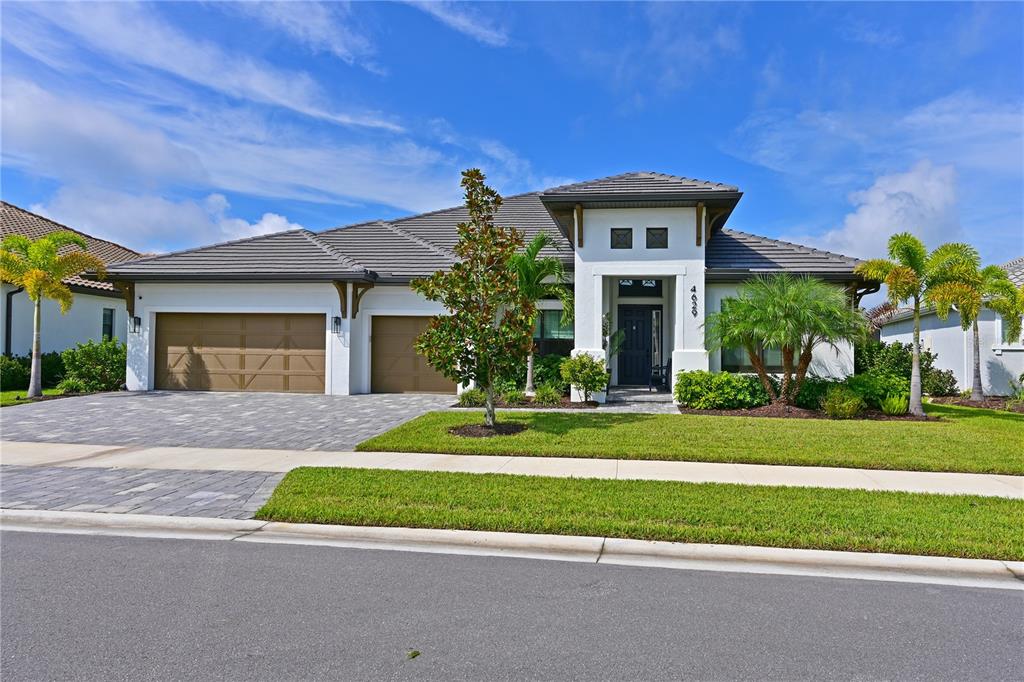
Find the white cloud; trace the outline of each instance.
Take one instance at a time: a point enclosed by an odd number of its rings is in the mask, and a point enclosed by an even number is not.
[[[276,213],[265,213],[255,224],[229,214],[230,205],[223,195],[214,193],[201,200],[186,199],[175,201],[151,194],[138,195],[81,185],[62,187],[50,201],[32,206],[31,210],[100,238],[104,238],[144,252],[159,252],[288,230],[303,227]]]
[[[369,37],[353,28],[348,3],[300,2],[280,1],[276,2],[244,2],[230,3],[225,7],[242,12],[271,28],[279,30],[312,51],[329,53],[349,64],[358,64],[375,73],[382,73],[381,67],[368,59],[374,54],[374,46]]]
[[[793,235],[784,238],[843,254],[858,257],[879,257],[885,255],[888,237],[895,232],[908,231],[920,237],[930,249],[941,243],[963,239],[957,200],[957,181],[954,169],[951,165],[937,166],[926,160],[917,163],[906,172],[883,175],[877,178],[870,187],[850,194],[849,199],[856,208],[845,216],[842,226],[819,235]]]
[[[122,184],[152,184],[160,182],[200,182],[206,179],[206,173],[198,156],[193,152],[173,142],[161,131],[151,127],[134,125],[116,114],[78,99],[60,97],[22,80],[7,78],[3,82],[4,94],[2,104],[3,160],[6,164],[24,169],[34,174],[75,181],[106,182]]]
[[[397,132],[402,129],[397,123],[377,113],[339,111],[331,106],[315,81],[305,72],[280,69],[260,60],[227,52],[214,44],[193,39],[160,18],[149,6],[135,3],[25,3],[5,8],[5,22],[16,21],[16,29],[5,26],[4,39],[30,55],[39,57],[52,64],[59,58],[52,55],[41,56],[35,44],[37,39],[56,48],[59,44],[35,19],[44,19],[63,32],[69,34],[93,51],[120,60],[160,71],[233,97],[285,108],[318,119],[342,125],[383,129]],[[77,56],[70,46],[59,48],[68,53],[64,62],[73,62]],[[17,12],[33,12],[33,17],[20,17]]]
[[[409,4],[425,12],[452,29],[468,36],[481,43],[496,47],[502,47],[508,44],[509,40],[507,33],[501,28],[495,25],[493,21],[485,17],[468,3],[462,2],[452,2],[445,0],[431,0],[427,1],[409,0]]]
[[[902,36],[891,28],[875,25],[862,20],[851,20],[840,26],[840,33],[846,40],[867,45],[873,47],[893,47],[903,42]]]

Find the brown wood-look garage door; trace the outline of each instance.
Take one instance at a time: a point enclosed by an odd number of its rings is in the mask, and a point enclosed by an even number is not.
[[[455,383],[447,379],[427,363],[426,359],[414,351],[414,342],[427,326],[430,318],[410,316],[374,316],[372,320],[371,341],[371,391],[377,393],[401,393],[414,392],[455,394]]]
[[[325,316],[312,314],[238,314],[160,313],[156,315],[155,387],[159,389],[182,390],[290,392],[325,393]]]

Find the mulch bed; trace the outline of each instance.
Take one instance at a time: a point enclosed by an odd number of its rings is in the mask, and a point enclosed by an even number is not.
[[[678,407],[679,411],[684,414],[693,414],[723,416],[763,417],[772,418],[813,419],[830,419],[824,412],[792,406],[770,404],[765,406],[750,409],[716,410],[710,409],[706,410]],[[942,421],[936,417],[918,417],[910,414],[902,415],[888,415],[878,410],[867,410],[858,416],[856,420],[890,421]]]
[[[487,438],[506,435],[513,435],[523,431],[528,427],[524,424],[518,423],[499,422],[493,427],[486,426],[481,424],[472,424],[449,428],[449,433],[456,436],[474,438]]]
[[[500,399],[496,399],[495,404],[496,408],[522,408],[535,410],[556,409],[593,409],[599,407],[599,403],[595,401],[583,402],[573,402],[569,397],[563,397],[560,403],[555,405],[539,404],[530,399],[524,402],[514,403],[508,403]],[[462,408],[467,407],[456,403],[451,407]]]
[[[1010,399],[1006,397],[992,396],[987,396],[981,401],[973,401],[968,398],[964,398],[957,396],[951,397],[932,397],[931,402],[937,404],[944,404],[957,406],[1008,411],[1024,414],[1024,403],[1018,403],[1009,408],[1006,406]]]
[[[17,396],[15,399],[18,403],[28,403],[39,402],[58,399],[89,395],[92,393],[62,393],[64,394],[50,395],[44,395],[35,398],[31,398]]]

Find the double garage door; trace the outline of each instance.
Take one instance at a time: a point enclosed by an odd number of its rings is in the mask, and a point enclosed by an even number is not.
[[[325,393],[326,343],[325,315],[312,314],[260,314],[160,313],[156,315],[155,388],[175,390],[298,392]],[[455,393],[455,385],[437,372],[413,348],[414,340],[425,328],[429,318],[408,316],[376,316],[371,318],[371,391],[390,393],[413,392]]]

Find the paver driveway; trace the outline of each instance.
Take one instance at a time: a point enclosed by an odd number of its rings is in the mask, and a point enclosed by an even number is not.
[[[49,400],[0,410],[0,437],[4,440],[123,445],[324,450],[350,450],[358,443],[425,412],[453,405],[454,395],[382,394],[347,396],[253,393],[154,392],[140,393],[119,392]]]

